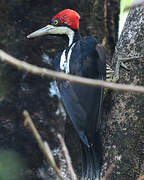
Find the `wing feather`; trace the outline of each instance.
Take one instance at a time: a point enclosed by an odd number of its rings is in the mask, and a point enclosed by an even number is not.
[[[95,87],[84,85],[68,82],[70,81],[57,81],[60,93],[61,93],[61,98],[68,114],[73,123],[75,128],[79,135],[82,141],[87,145],[90,143],[94,143],[92,142],[95,141],[96,130],[99,128],[100,124],[101,114],[101,110],[103,95],[103,88],[99,87]],[[98,44],[95,49],[96,59],[93,59],[93,61],[97,61],[96,63],[97,67],[96,68],[98,72],[96,72],[97,76],[96,78],[99,79],[104,80],[106,75],[105,70],[105,54],[103,48]]]

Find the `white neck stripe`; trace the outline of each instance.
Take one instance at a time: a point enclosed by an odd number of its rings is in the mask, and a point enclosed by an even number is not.
[[[75,43],[70,47],[70,48],[68,52],[67,59],[66,57],[66,53],[65,55],[66,51],[67,50],[64,50],[61,56],[60,61],[60,68],[63,72],[64,70],[66,74],[70,73],[70,65],[69,67],[71,55],[73,47],[74,47]]]
[[[61,56],[60,63],[60,68],[63,72],[65,68],[66,58],[65,51],[67,50],[64,50]]]
[[[74,31],[69,28],[68,35],[67,33],[69,40],[69,46],[73,43],[74,35]]]
[[[70,65],[69,67],[70,59],[71,55],[73,47],[74,47],[75,43],[71,46],[71,47],[68,53],[67,59],[66,68],[65,67],[66,74],[70,73]]]

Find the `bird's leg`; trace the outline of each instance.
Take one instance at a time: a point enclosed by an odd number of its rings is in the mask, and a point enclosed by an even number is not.
[[[106,81],[109,82],[116,82],[118,80],[116,76],[115,71],[111,68],[109,64],[106,64]]]

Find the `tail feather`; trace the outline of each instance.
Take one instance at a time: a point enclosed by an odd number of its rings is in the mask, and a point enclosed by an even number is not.
[[[87,153],[85,148],[82,147],[83,146],[81,143],[81,148],[82,146],[81,150],[82,148],[82,176],[85,177],[86,177],[87,169],[87,162],[86,164],[87,160],[85,153],[86,154]]]
[[[100,150],[96,145],[92,145],[89,147],[88,147],[83,143],[81,143],[82,151],[82,176],[85,180],[89,179],[90,180],[100,180],[101,167],[102,163],[102,154]]]

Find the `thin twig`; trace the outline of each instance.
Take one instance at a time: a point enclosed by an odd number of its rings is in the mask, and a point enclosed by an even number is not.
[[[142,86],[127,85],[125,84],[112,83],[100,80],[97,80],[89,78],[85,78],[77,76],[75,76],[67,74],[61,72],[57,72],[43,68],[38,67],[17,59],[11,56],[4,52],[5,51],[0,50],[0,59],[5,62],[12,65],[21,70],[23,70],[32,74],[44,76],[49,77],[54,77],[58,79],[68,80],[72,82],[88,85],[95,86],[97,86],[112,89],[122,91],[133,92],[144,93],[144,87]]]
[[[144,175],[142,177],[141,175],[138,179],[137,177],[137,180],[144,180]]]
[[[44,154],[46,156],[47,160],[51,166],[52,166],[56,173],[59,177],[62,180],[64,180],[61,174],[60,170],[57,166],[51,151],[49,146],[47,142],[43,142],[43,141],[33,122],[28,112],[28,111],[25,110],[23,113],[25,119],[24,124],[26,126],[30,127],[31,130],[33,134],[39,145],[39,146]]]
[[[105,174],[103,178],[100,180],[106,180],[108,176],[112,173],[112,171],[115,166],[113,163],[108,169]]]
[[[64,141],[61,135],[59,134],[58,133],[58,137],[61,144],[64,155],[66,160],[67,164],[70,174],[72,180],[77,180],[77,177],[74,171],[71,160],[68,150]]]

